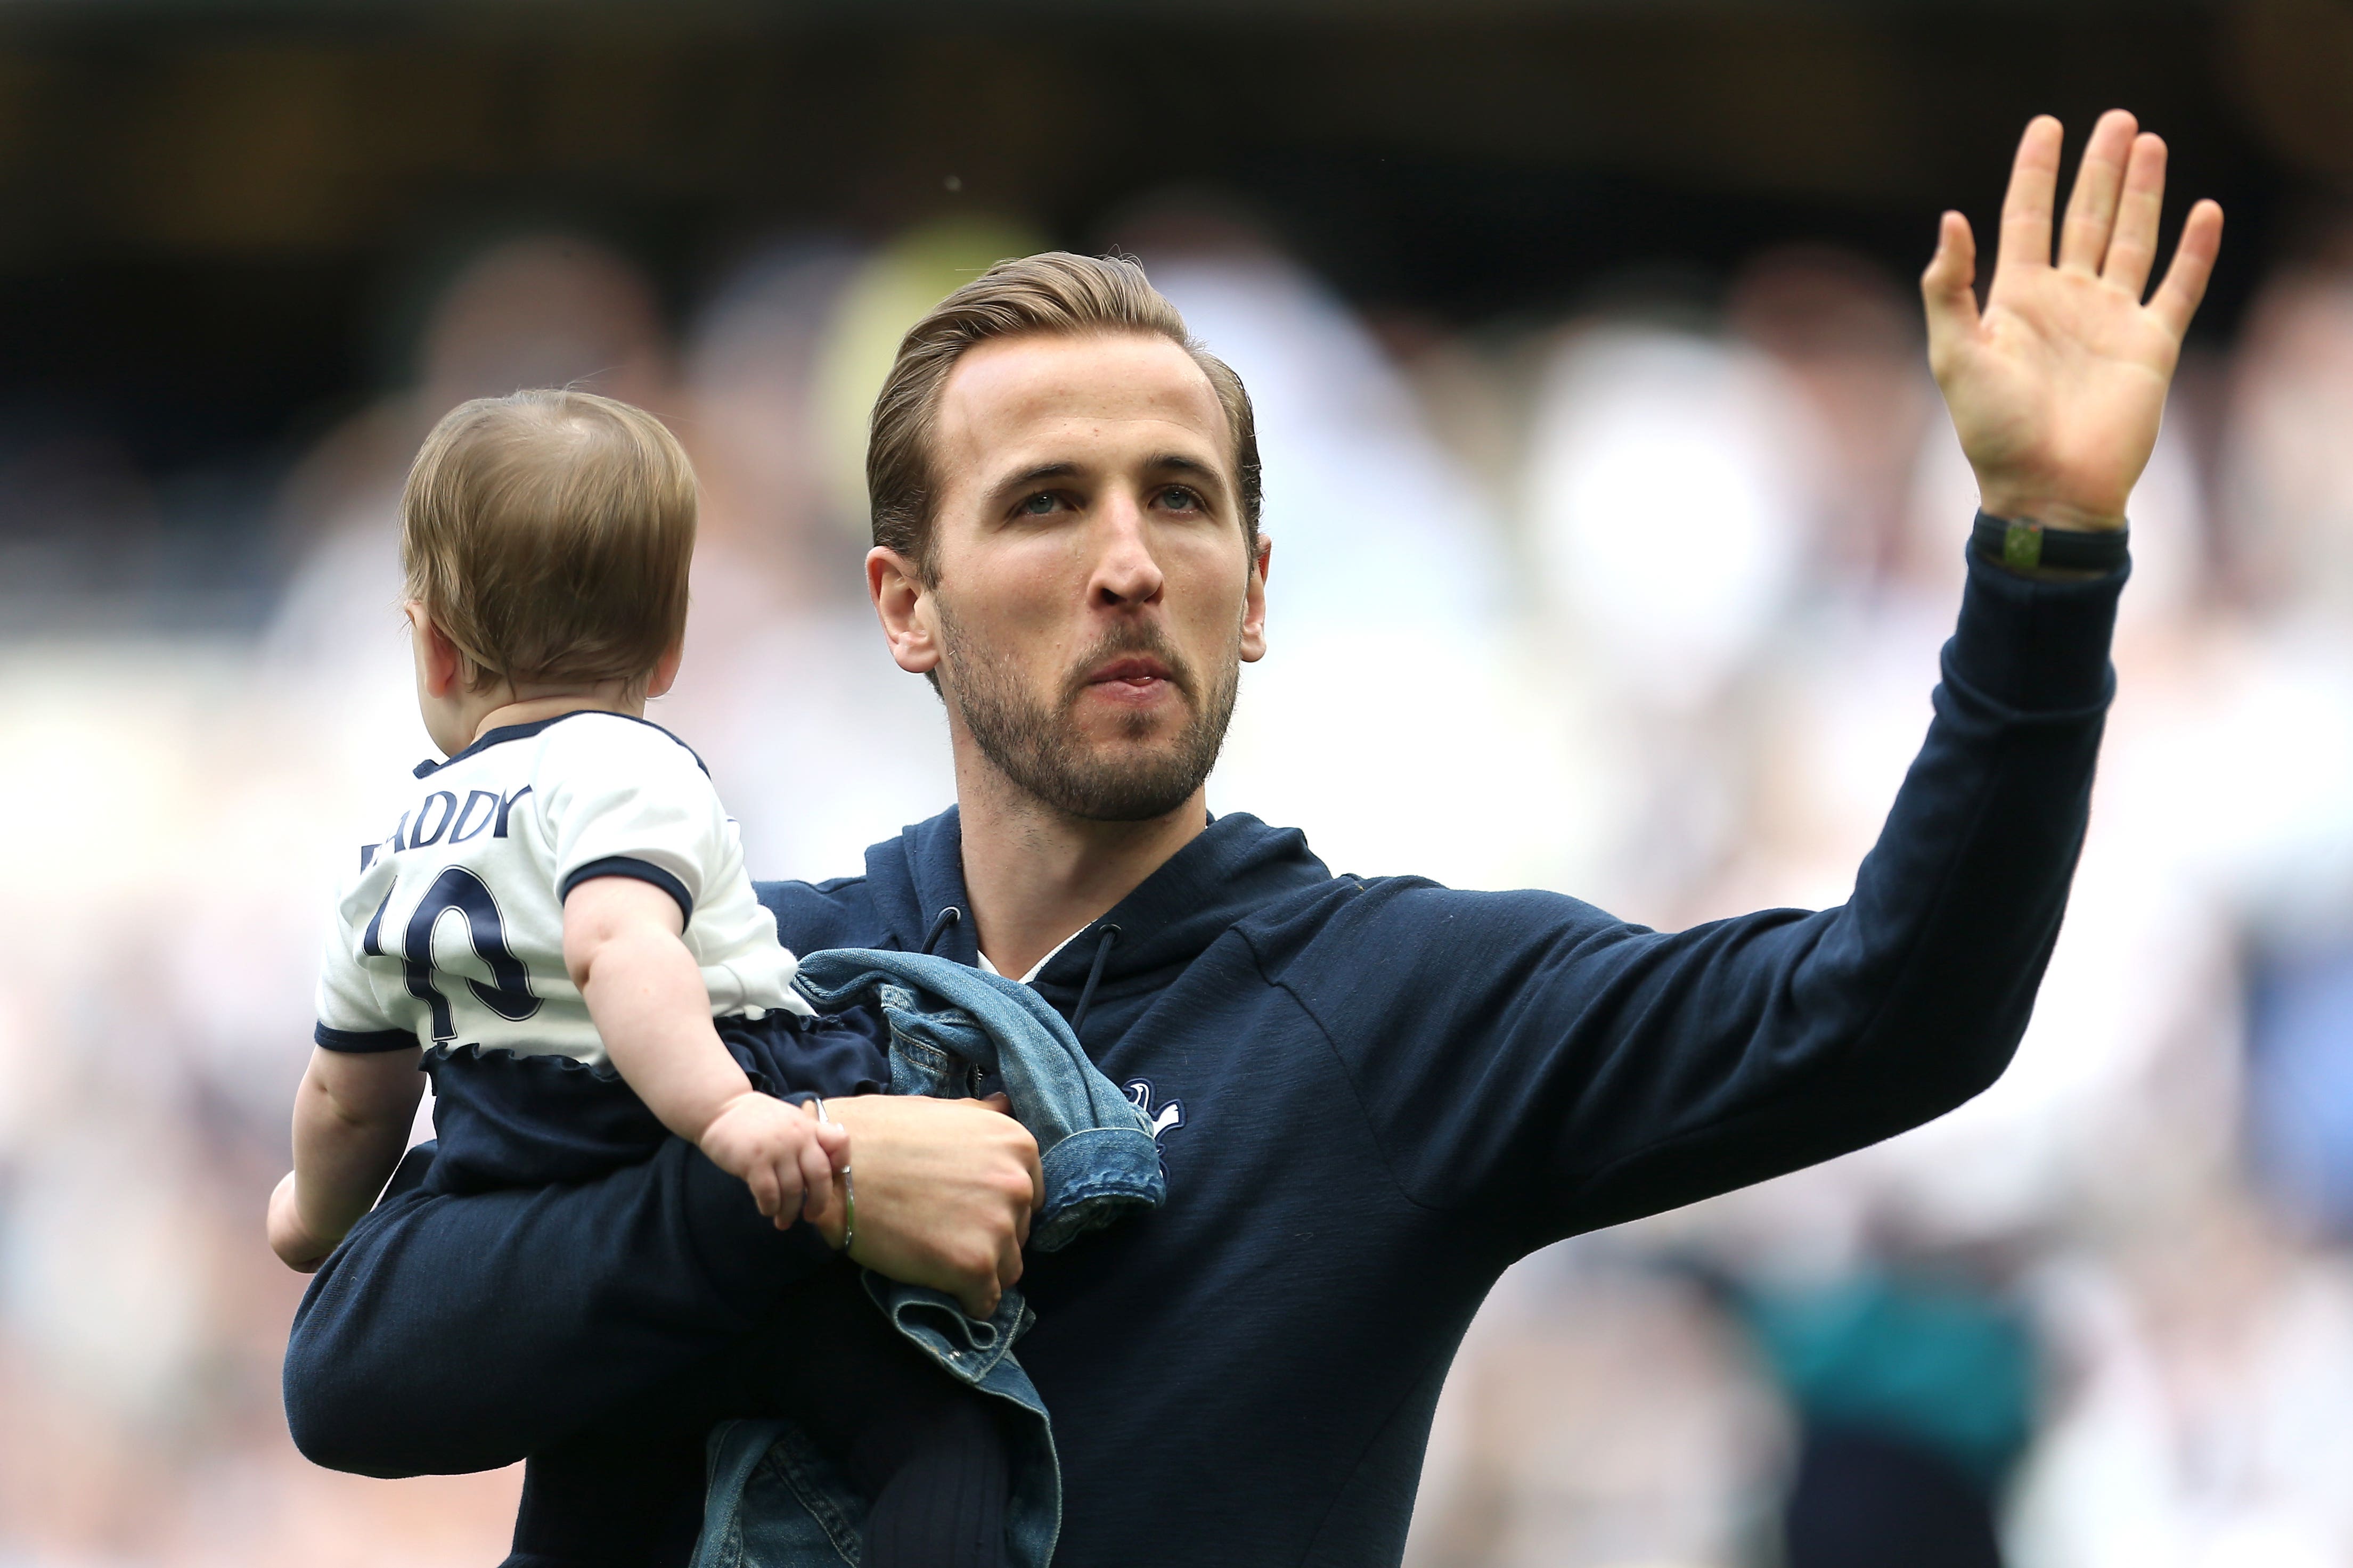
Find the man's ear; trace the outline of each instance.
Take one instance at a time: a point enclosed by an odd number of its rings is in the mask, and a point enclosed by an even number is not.
[[[420,684],[427,696],[438,700],[450,696],[459,686],[467,660],[419,601],[409,601],[403,606],[412,628]]]
[[[1271,539],[1261,532],[1258,539],[1247,584],[1241,630],[1240,656],[1244,662],[1255,662],[1263,658],[1266,650],[1265,623],[1266,608],[1265,584],[1271,564]]]
[[[895,663],[907,673],[928,674],[939,664],[940,649],[929,590],[913,563],[889,547],[876,546],[871,550],[865,563],[870,594]]]

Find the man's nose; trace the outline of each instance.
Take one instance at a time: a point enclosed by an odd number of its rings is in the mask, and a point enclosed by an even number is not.
[[[1132,499],[1122,497],[1103,507],[1099,516],[1098,552],[1094,563],[1090,595],[1091,601],[1106,608],[1155,602],[1163,589],[1163,573],[1150,547],[1145,513]]]

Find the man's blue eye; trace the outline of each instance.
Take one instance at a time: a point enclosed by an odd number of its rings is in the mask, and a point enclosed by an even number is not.
[[[1193,492],[1182,487],[1170,487],[1163,492],[1163,500],[1167,504],[1177,509],[1195,509],[1200,506],[1199,498]]]
[[[1026,499],[1019,509],[1029,515],[1044,515],[1053,510],[1057,503],[1057,499],[1050,493],[1041,492]]]

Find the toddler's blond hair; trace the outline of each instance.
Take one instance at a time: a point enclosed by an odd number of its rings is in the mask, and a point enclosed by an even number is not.
[[[407,598],[420,602],[468,661],[465,679],[478,691],[498,682],[572,684],[619,679],[640,686],[683,633],[697,513],[696,477],[683,449],[658,418],[628,404],[575,390],[533,390],[464,403],[445,416],[425,440],[407,478],[401,501],[401,552]]]

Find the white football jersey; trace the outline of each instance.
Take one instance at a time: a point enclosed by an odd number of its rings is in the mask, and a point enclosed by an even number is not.
[[[812,1011],[792,987],[797,960],[779,943],[773,917],[756,900],[744,865],[738,833],[694,752],[659,726],[624,715],[591,710],[490,731],[447,762],[420,765],[415,800],[388,837],[361,849],[357,872],[343,890],[319,987],[317,1043],[336,1050],[484,1048],[607,1064],[606,1049],[563,960],[563,900],[578,881],[614,874],[649,881],[676,900],[715,1016]]]

